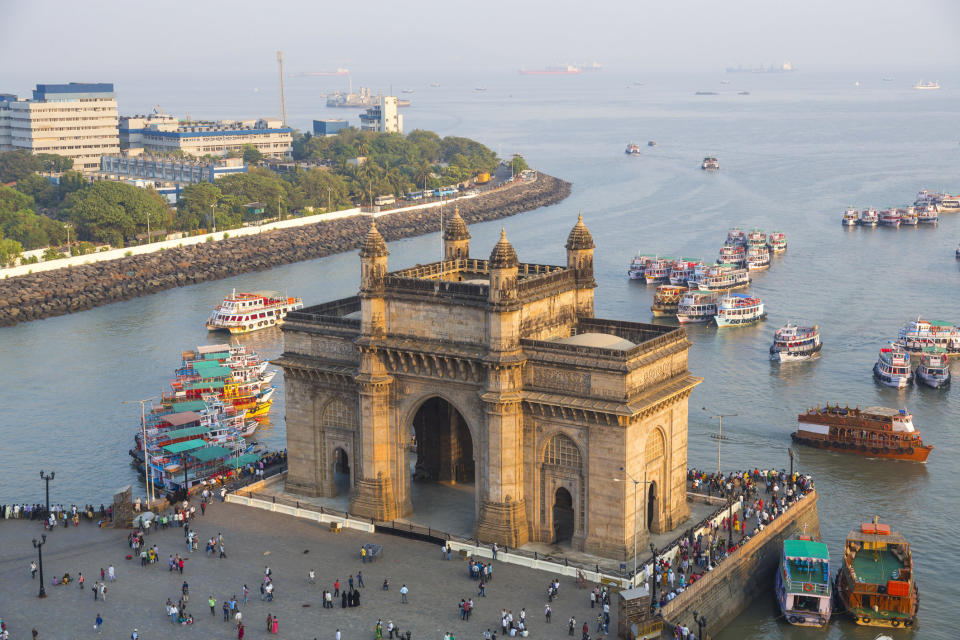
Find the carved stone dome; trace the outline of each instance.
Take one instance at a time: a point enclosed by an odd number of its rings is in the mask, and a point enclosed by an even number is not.
[[[492,250],[489,260],[489,268],[504,268],[517,267],[519,263],[517,255],[511,244],[506,238],[505,229],[502,229],[500,239]]]
[[[386,243],[376,226],[375,222],[372,219],[370,229],[363,242],[359,255],[363,258],[384,257],[389,255]]]
[[[469,240],[471,237],[465,222],[459,213],[458,208],[455,208],[454,214],[449,220],[445,222],[444,235],[444,239],[448,241],[456,241]]]
[[[578,221],[571,230],[567,238],[566,248],[570,250],[586,250],[595,248],[595,244],[589,231],[583,222],[581,213],[578,217]]]

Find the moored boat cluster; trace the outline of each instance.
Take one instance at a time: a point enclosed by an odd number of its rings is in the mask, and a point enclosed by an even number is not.
[[[254,435],[259,420],[267,416],[275,389],[270,383],[277,371],[267,369],[267,362],[243,345],[205,345],[182,353],[180,365],[170,383],[171,390],[162,394],[160,403],[144,414],[142,423],[134,436],[136,447],[129,451],[139,469],[145,464],[150,483],[165,490],[174,491],[196,485],[202,481],[231,474],[240,468],[258,461],[263,450],[244,439]]]
[[[656,317],[676,315],[680,323],[715,321],[719,327],[742,326],[757,322],[766,316],[762,300],[755,296],[731,293],[735,290],[747,287],[751,281],[748,271],[769,269],[771,262],[771,254],[785,251],[787,247],[785,234],[777,230],[768,235],[756,228],[748,234],[736,227],[729,231],[715,264],[709,265],[700,260],[678,259],[650,254],[638,253],[627,268],[630,279],[643,279],[649,284],[658,284],[651,309]]]
[[[874,366],[874,375],[881,384],[896,388],[905,388],[914,382],[935,388],[941,388],[949,385],[951,378],[948,356],[960,354],[960,328],[949,322],[923,319],[919,317],[900,329],[897,339],[881,349],[878,359]],[[919,363],[915,370],[911,367],[911,356],[919,357]]]
[[[842,217],[842,225],[846,227],[861,226],[867,227],[886,226],[891,227],[929,225],[937,225],[940,213],[960,212],[960,196],[955,196],[944,193],[937,193],[922,189],[917,195],[912,206],[897,207],[880,210],[870,208],[859,210],[855,208],[847,208]]]

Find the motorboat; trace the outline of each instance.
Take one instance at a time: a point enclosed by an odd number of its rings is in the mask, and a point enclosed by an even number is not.
[[[913,373],[910,366],[910,357],[906,352],[892,342],[889,347],[882,348],[873,370],[875,378],[883,385],[896,388],[904,388],[913,383]]]
[[[785,326],[776,330],[773,344],[770,348],[770,360],[784,362],[790,362],[810,359],[818,355],[822,347],[819,329],[817,325],[809,327],[798,326],[788,322]]]

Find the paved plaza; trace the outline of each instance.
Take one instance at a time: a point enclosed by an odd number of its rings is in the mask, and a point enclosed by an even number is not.
[[[392,621],[403,631],[411,630],[412,638],[441,640],[448,630],[459,639],[481,639],[486,628],[499,633],[500,609],[511,609],[516,619],[525,606],[531,638],[567,638],[567,619],[576,616],[578,632],[584,621],[589,621],[591,637],[597,638],[596,616],[600,609],[590,609],[588,589],[578,590],[572,578],[560,577],[560,596],[552,602],[553,622],[547,627],[543,616],[547,588],[554,574],[502,563],[494,563],[494,580],[487,586],[487,597],[478,597],[478,584],[470,579],[463,559],[441,560],[440,546],[381,534],[365,534],[347,529],[336,535],[317,523],[216,501],[193,525],[201,541],[200,550],[187,555],[183,576],[167,570],[168,555],[186,552],[182,528],[153,531],[147,537],[147,546],[158,545],[160,562],[142,568],[138,559],[128,560],[127,530],[98,529],[85,521],[77,528],[54,530],[42,550],[48,598],[37,599],[38,581],[30,578],[29,562],[37,556],[30,540],[43,533],[39,522],[0,520],[0,580],[4,586],[0,612],[13,640],[29,639],[35,627],[41,640],[103,637],[125,640],[136,627],[143,640],[158,638],[237,638],[235,625],[224,622],[220,604],[234,594],[240,597],[244,583],[250,588],[250,600],[242,609],[247,638],[333,639],[339,627],[343,640],[373,639],[376,620]],[[365,585],[358,608],[321,607],[320,596],[338,577],[342,587],[362,570]],[[169,597],[176,603],[184,580],[190,585],[189,611],[196,619],[192,626],[172,625],[164,605]],[[106,602],[94,601],[91,585],[112,563],[118,578],[108,585]],[[273,570],[275,602],[260,601],[259,589],[266,564]],[[203,541],[222,532],[227,558],[205,555]],[[361,565],[358,549],[369,542],[383,545],[383,558]],[[80,571],[88,581],[86,587],[51,585],[51,577],[69,572],[75,579]],[[475,609],[469,621],[460,621],[457,607],[462,598],[474,598]],[[279,617],[279,636],[266,633],[267,614]],[[611,606],[610,636],[616,633],[616,599]],[[93,628],[98,612],[105,619],[101,637]],[[409,589],[409,604],[401,604],[400,587],[405,583]],[[216,615],[212,615],[206,600],[211,595],[217,600]],[[308,584],[308,570],[316,569],[316,584]],[[389,579],[390,591],[380,589],[384,579]]]

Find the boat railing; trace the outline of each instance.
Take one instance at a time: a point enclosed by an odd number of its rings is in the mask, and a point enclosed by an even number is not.
[[[789,577],[784,579],[784,585],[788,593],[794,593],[808,595],[829,596],[831,591],[829,581],[825,583],[821,583],[805,581],[798,581],[790,580]]]

